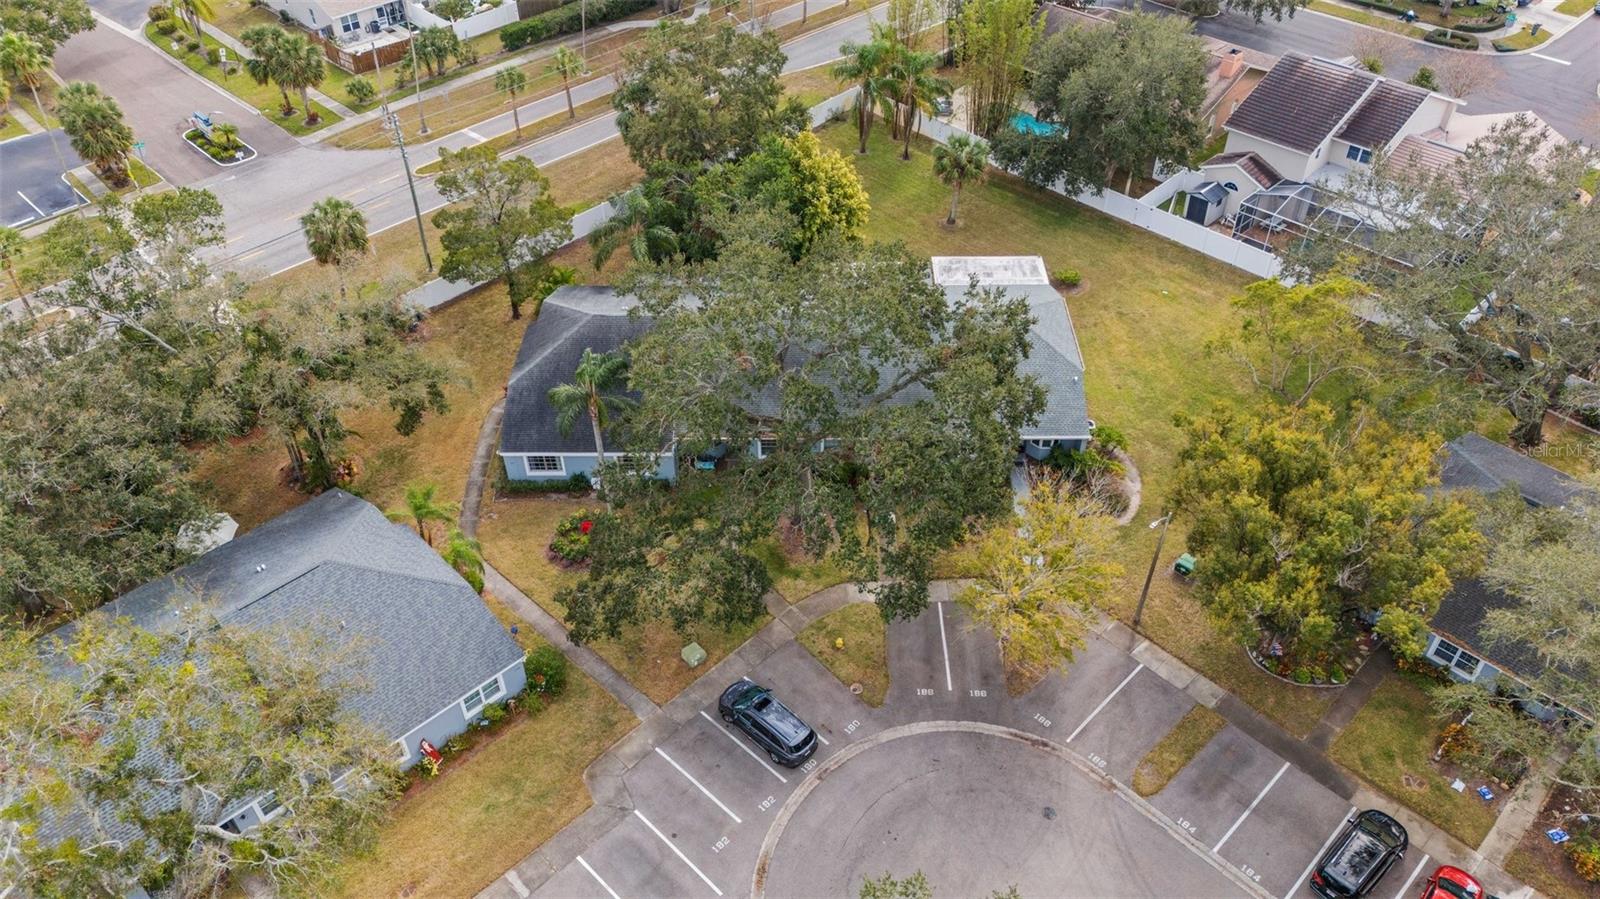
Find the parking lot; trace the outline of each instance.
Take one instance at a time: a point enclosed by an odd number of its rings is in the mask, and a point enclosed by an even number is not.
[[[1232,726],[1225,728],[1160,792],[1145,803],[1126,788],[1135,766],[1196,701],[1108,639],[1094,635],[1072,665],[1018,699],[1007,696],[993,637],[968,625],[954,603],[935,602],[922,617],[889,628],[890,691],[882,709],[868,708],[792,640],[731,657],[663,710],[670,719],[646,726],[611,752],[624,790],[604,800],[607,826],[584,834],[580,843],[558,839],[483,891],[485,897],[775,896],[854,896],[864,877],[923,871],[940,895],[982,895],[1014,885],[1026,896],[1231,896],[1310,897],[1309,869],[1355,809],[1352,804]],[[770,687],[823,739],[814,758],[797,770],[778,767],[744,735],[718,719],[715,695],[740,676]],[[1435,861],[1414,850],[1371,893],[1384,899],[1412,896]]]
[[[20,228],[71,209],[87,201],[61,177],[64,170],[83,164],[64,133],[57,129],[49,133],[32,134],[0,142],[0,224]]]

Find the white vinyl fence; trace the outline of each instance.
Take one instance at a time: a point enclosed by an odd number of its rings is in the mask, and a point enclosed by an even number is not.
[[[496,7],[477,12],[465,18],[453,21],[439,16],[424,8],[420,3],[411,0],[405,4],[408,20],[421,28],[434,27],[448,27],[460,38],[464,40],[487,33],[519,20],[517,0],[504,0]]]

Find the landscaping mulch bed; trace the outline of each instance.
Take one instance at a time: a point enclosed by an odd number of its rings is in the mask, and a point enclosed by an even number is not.
[[[1590,899],[1600,894],[1600,884],[1585,881],[1577,875],[1563,847],[1551,842],[1545,832],[1554,827],[1562,826],[1570,832],[1574,829],[1570,823],[1564,824],[1558,815],[1561,811],[1579,807],[1571,790],[1559,786],[1551,794],[1545,805],[1521,839],[1506,862],[1507,872],[1554,899]]]

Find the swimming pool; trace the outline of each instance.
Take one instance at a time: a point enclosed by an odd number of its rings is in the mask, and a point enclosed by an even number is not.
[[[1037,135],[1047,135],[1057,133],[1061,128],[1057,125],[1042,122],[1036,119],[1031,113],[1019,112],[1013,115],[1010,120],[1011,126],[1019,132]]]

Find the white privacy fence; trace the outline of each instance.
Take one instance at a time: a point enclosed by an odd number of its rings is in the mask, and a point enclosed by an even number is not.
[[[451,29],[460,38],[464,40],[484,34],[519,20],[517,0],[504,0],[498,6],[480,11],[459,20],[451,20],[438,16],[414,1],[406,3],[406,13],[409,21],[421,28],[434,27],[445,27]]]

